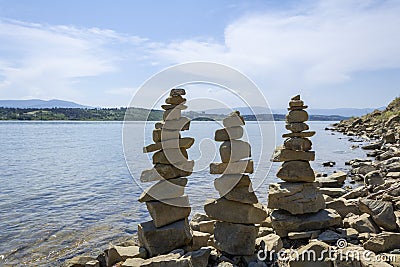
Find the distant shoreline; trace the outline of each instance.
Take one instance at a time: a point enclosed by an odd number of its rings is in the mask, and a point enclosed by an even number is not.
[[[8,108],[0,107],[0,121],[84,121],[159,121],[163,119],[162,115],[163,111],[159,110],[151,110],[140,108],[111,108],[93,109],[71,108],[46,108],[42,109],[34,108]],[[190,111],[182,114],[195,121],[219,121],[223,119],[224,114],[207,114]],[[246,121],[285,121],[285,114],[257,114],[255,115],[243,115]],[[340,121],[350,118],[348,117],[333,115],[309,115],[309,121]]]

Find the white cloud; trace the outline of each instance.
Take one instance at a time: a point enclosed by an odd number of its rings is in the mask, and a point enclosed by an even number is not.
[[[114,48],[114,44],[126,44],[132,46],[139,45],[146,40],[133,36],[119,34],[111,30],[104,30],[96,28],[79,28],[62,25],[57,26],[37,24],[5,19],[0,19],[0,47],[3,52],[0,67],[0,97],[15,98],[27,98],[31,97],[42,98],[51,98],[56,97],[70,99],[79,98],[83,93],[74,88],[74,84],[79,78],[95,76],[116,71],[118,66],[117,62],[122,59],[120,51]]]
[[[270,88],[284,89],[304,87],[311,88],[323,85],[347,82],[355,72],[370,71],[400,67],[400,1],[369,1],[323,0],[316,2],[305,2],[300,6],[284,12],[248,14],[226,27],[224,35],[224,43],[205,41],[187,40],[171,43],[159,48],[154,52],[155,56],[163,58],[167,61],[180,62],[202,60],[209,60],[231,65],[253,76]]]

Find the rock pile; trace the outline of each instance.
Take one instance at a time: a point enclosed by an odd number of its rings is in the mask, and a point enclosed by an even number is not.
[[[243,126],[245,122],[243,118],[237,110],[222,121],[225,128],[215,131],[215,141],[222,142],[219,150],[222,163],[210,163],[210,174],[222,174],[222,176],[216,179],[214,183],[215,187],[219,193],[220,198],[208,200],[204,208],[208,217],[215,220],[213,244],[217,249],[232,255],[254,255],[256,240],[258,233],[258,228],[254,225],[260,223],[266,219],[267,213],[262,204],[260,204],[252,188],[252,184],[247,174],[253,173],[253,161],[250,159],[251,155],[251,148],[249,143],[239,139],[243,137]]]
[[[325,200],[319,189],[319,183],[315,181],[315,174],[309,162],[315,160],[315,152],[311,150],[312,144],[308,137],[312,137],[315,133],[314,131],[309,131],[309,126],[305,123],[308,119],[308,114],[305,110],[307,107],[301,99],[299,94],[291,99],[289,103],[289,112],[286,117],[286,127],[291,133],[282,134],[285,139],[284,144],[276,149],[273,156],[273,161],[278,162],[283,162],[277,173],[277,177],[284,181],[284,182],[270,184],[269,189],[268,204],[268,208],[274,209],[270,216],[275,232],[282,237],[289,236],[292,240],[298,237],[305,238],[311,238],[313,231],[341,224],[341,217],[336,211],[326,208]],[[309,233],[309,236],[303,233]]]
[[[187,137],[181,137],[180,131],[189,130],[190,120],[181,116],[181,111],[187,108],[184,104],[187,100],[181,96],[186,94],[184,89],[172,89],[169,97],[165,100],[166,104],[161,106],[165,111],[163,117],[163,121],[156,123],[153,132],[153,139],[154,143],[143,148],[144,153],[155,152],[152,157],[154,168],[143,171],[141,175],[141,182],[157,182],[142,193],[139,199],[140,202],[145,202],[152,220],[138,225],[138,237],[140,245],[145,247],[150,257],[166,253],[189,244],[192,239],[192,235],[187,218],[191,211],[188,196],[184,194],[184,190],[187,183],[187,176],[191,175],[194,163],[193,161],[188,160],[187,150],[193,145],[195,139]]]

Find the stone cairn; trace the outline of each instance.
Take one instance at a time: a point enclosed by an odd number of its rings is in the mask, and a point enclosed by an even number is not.
[[[258,228],[254,224],[259,224],[266,219],[267,214],[262,204],[260,204],[252,188],[252,186],[249,176],[245,174],[253,173],[253,161],[248,157],[251,157],[251,148],[249,143],[238,139],[244,135],[242,126],[246,123],[238,111],[235,111],[222,121],[225,128],[215,131],[215,141],[223,142],[219,148],[222,163],[210,163],[210,174],[224,174],[220,177],[214,180],[214,184],[221,198],[217,199],[211,199],[207,201],[204,207],[206,213],[211,219],[215,220],[213,246],[219,250],[234,255],[253,255],[255,250],[255,242],[258,232]]]
[[[289,112],[286,117],[286,129],[292,132],[281,135],[285,140],[283,146],[277,147],[273,156],[273,161],[278,162],[283,162],[277,173],[277,177],[285,182],[274,183],[269,185],[268,208],[274,209],[270,216],[273,227],[276,233],[282,237],[289,237],[289,239],[307,239],[316,237],[322,229],[341,224],[341,216],[335,211],[330,209],[326,209],[325,199],[319,189],[319,183],[315,181],[315,174],[309,162],[315,160],[315,152],[311,151],[312,143],[308,138],[313,136],[315,132],[309,131],[309,126],[305,123],[308,119],[308,114],[305,110],[307,107],[298,95],[291,99],[289,103]]]
[[[190,120],[186,117],[181,117],[181,111],[188,107],[184,105],[187,100],[181,96],[186,94],[184,89],[172,89],[169,96],[165,101],[166,105],[161,105],[164,110],[163,117],[163,121],[156,123],[153,132],[153,140],[155,143],[144,147],[144,153],[155,152],[152,157],[154,168],[143,171],[140,178],[141,182],[157,182],[142,193],[139,199],[140,202],[145,202],[152,220],[138,225],[138,237],[140,245],[146,248],[150,257],[169,252],[173,250],[190,244],[192,239],[192,235],[187,218],[191,211],[188,196],[184,194],[184,190],[187,183],[187,176],[191,175],[193,168],[194,162],[188,160],[188,155],[186,150],[192,146],[194,142],[193,138],[185,137],[181,138],[180,131],[188,130],[190,125]]]

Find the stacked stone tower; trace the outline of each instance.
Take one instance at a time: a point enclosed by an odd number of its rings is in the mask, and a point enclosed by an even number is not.
[[[142,193],[139,199],[140,202],[145,202],[152,220],[138,225],[138,234],[140,245],[146,248],[150,257],[169,252],[177,248],[190,244],[192,236],[187,217],[189,216],[191,211],[188,196],[184,194],[184,190],[187,183],[187,176],[191,175],[193,168],[194,162],[188,160],[188,155],[186,150],[192,146],[194,142],[193,138],[186,137],[182,138],[179,131],[189,130],[190,123],[189,119],[181,116],[181,111],[187,108],[185,105],[186,99],[181,96],[186,94],[184,89],[172,89],[169,97],[165,100],[166,104],[161,106],[165,111],[163,115],[163,121],[156,123],[153,132],[153,139],[154,143],[144,147],[144,153],[155,152],[152,157],[154,168],[143,171],[141,175],[141,182],[157,182]]]
[[[297,237],[304,238],[311,238],[321,229],[340,224],[340,216],[336,211],[327,209],[323,195],[319,190],[319,183],[315,181],[315,174],[309,162],[315,160],[315,152],[311,151],[312,143],[308,138],[314,135],[315,131],[309,131],[309,126],[305,123],[308,119],[308,114],[305,110],[307,107],[301,99],[299,94],[291,99],[289,103],[289,112],[286,117],[286,129],[292,132],[283,134],[284,144],[276,149],[272,160],[278,162],[283,162],[282,166],[278,169],[277,177],[283,180],[284,182],[270,184],[269,188],[268,203],[268,208],[274,209],[271,215],[272,225],[277,234],[281,236],[288,236],[293,239]]]
[[[215,180],[214,184],[221,197],[218,199],[212,199],[207,201],[204,208],[207,215],[216,221],[214,225],[214,245],[218,250],[235,255],[250,255],[254,254],[255,248],[255,239],[257,238],[258,228],[254,225],[260,223],[266,219],[267,215],[266,211],[258,201],[257,197],[253,191],[251,182],[248,174],[253,172],[253,161],[250,159],[251,155],[251,149],[250,144],[242,140],[237,140],[243,137],[243,126],[245,123],[243,118],[237,110],[222,121],[225,128],[215,131],[215,141],[223,142],[219,149],[222,163],[210,163],[210,174],[221,174],[223,175]]]

